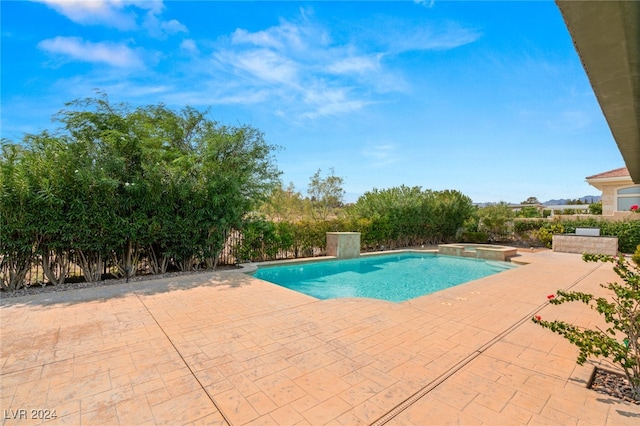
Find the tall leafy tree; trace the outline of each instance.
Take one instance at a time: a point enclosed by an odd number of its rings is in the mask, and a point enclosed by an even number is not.
[[[345,192],[343,188],[344,180],[342,177],[336,176],[333,168],[331,168],[328,176],[322,177],[320,168],[312,177],[311,176],[307,191],[312,203],[313,213],[315,218],[321,220],[326,220],[331,214],[335,212],[338,207],[342,206]]]
[[[279,172],[271,155],[275,147],[266,142],[261,132],[249,126],[224,126],[208,118],[207,113],[188,107],[176,112],[160,104],[134,108],[124,104],[113,104],[104,96],[72,101],[55,117],[62,127],[55,132],[26,135],[19,145],[3,140],[0,174],[0,214],[3,230],[0,251],[4,287],[18,288],[35,256],[40,256],[50,281],[55,283],[63,280],[70,257],[82,267],[85,280],[92,281],[99,279],[106,268],[117,275],[135,274],[142,256],[149,258],[151,273],[164,272],[170,262],[185,270],[204,265],[214,266],[229,229],[241,226],[243,217],[262,201],[278,181]]]

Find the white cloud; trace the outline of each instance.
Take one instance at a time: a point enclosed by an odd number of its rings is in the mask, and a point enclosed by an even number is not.
[[[458,23],[449,22],[437,28],[431,27],[417,27],[409,31],[403,31],[403,33],[388,38],[391,51],[396,53],[408,51],[431,50],[447,50],[456,48],[474,42],[480,38],[482,34],[478,31],[462,27]]]
[[[235,68],[236,72],[240,72],[251,75],[264,83],[272,83],[293,84],[298,80],[297,71],[297,64],[292,60],[275,51],[266,49],[254,49],[241,52],[226,51],[220,52],[216,55],[216,59],[227,67]]]
[[[282,21],[278,26],[272,27],[262,31],[251,33],[243,29],[237,29],[232,35],[231,39],[233,44],[252,44],[259,47],[270,48],[278,50],[287,49],[292,53],[297,52],[303,52],[315,45],[326,45],[328,41],[326,33],[319,27],[306,22],[299,24],[286,21]]]
[[[295,120],[300,118],[313,119],[322,116],[342,114],[358,110],[373,102],[370,98],[377,92],[375,81],[386,80],[380,61],[383,54],[362,54],[354,45],[334,43],[325,28],[307,20],[305,15],[300,22],[281,21],[277,26],[254,32],[238,28],[228,38],[219,40],[220,48],[213,53],[213,64],[219,71],[215,74],[229,76],[236,83],[228,86],[235,91],[238,86],[269,94],[268,99],[281,101],[281,107],[274,113]]]
[[[354,73],[359,74],[369,72],[380,71],[380,62],[381,54],[370,56],[351,56],[337,59],[336,61],[328,65],[325,69],[329,72],[337,74],[343,74]]]
[[[162,0],[31,0],[45,4],[54,10],[72,21],[82,25],[102,25],[125,31],[130,31],[138,29],[138,14],[144,14],[143,26],[152,37],[165,38],[169,35],[188,31],[184,25],[175,19],[165,21],[159,18],[165,8]]]
[[[185,39],[180,43],[180,48],[184,51],[188,53],[196,55],[200,53],[196,43],[194,40],[190,39]]]
[[[104,25],[116,28],[122,30],[130,30],[136,27],[135,15],[130,11],[124,10],[127,3],[117,0],[34,0],[45,4],[74,22],[84,25]]]
[[[153,38],[163,39],[167,38],[167,36],[179,33],[188,33],[188,28],[175,19],[167,21],[162,20],[153,12],[151,11],[146,14],[144,21],[143,26]]]
[[[435,0],[413,0],[415,4],[417,4],[430,8],[434,6],[435,2]]]
[[[107,42],[96,43],[84,40],[78,37],[64,37],[60,36],[54,38],[41,41],[38,45],[39,48],[50,53],[63,55],[75,60],[94,63],[104,63],[115,67],[124,68],[135,68],[143,66],[143,62],[134,50],[123,44]]]
[[[363,149],[362,153],[364,157],[370,159],[373,167],[380,167],[388,165],[398,161],[397,153],[399,148],[392,143],[384,143]]]

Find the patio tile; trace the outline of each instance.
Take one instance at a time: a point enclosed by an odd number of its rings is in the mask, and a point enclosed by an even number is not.
[[[233,424],[245,424],[261,416],[253,407],[247,399],[236,389],[232,389],[215,396],[216,404],[230,421]]]
[[[350,405],[338,397],[335,396],[317,405],[302,413],[306,420],[312,425],[324,425],[335,419],[352,408]]]
[[[640,419],[640,406],[620,402],[585,389],[593,365],[575,366],[576,350],[562,338],[528,321],[536,309],[546,317],[566,318],[586,326],[600,323],[593,310],[570,306],[560,310],[546,303],[546,295],[568,286],[587,291],[599,291],[599,283],[617,279],[609,267],[581,262],[580,256],[545,252],[522,256],[534,264],[399,304],[365,299],[340,299],[321,301],[235,273],[212,273],[112,286],[108,290],[80,291],[15,300],[1,299],[0,392],[3,410],[38,405],[59,411],[59,417],[48,424],[200,424],[226,424],[223,414],[234,424],[369,425],[399,407],[388,424],[579,424],[632,425]]]

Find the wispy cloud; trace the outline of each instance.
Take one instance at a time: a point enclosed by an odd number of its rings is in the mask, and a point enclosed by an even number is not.
[[[377,90],[375,81],[386,80],[385,75],[390,73],[380,65],[383,54],[360,51],[357,46],[335,42],[326,28],[320,24],[310,20],[305,11],[297,22],[282,20],[279,25],[255,32],[238,28],[228,38],[220,40],[217,50],[212,53],[213,63],[222,73],[234,80],[234,88],[239,85],[268,94],[268,98],[279,101],[281,107],[274,111],[278,115],[292,119],[313,119],[324,116],[337,115],[359,110],[375,101]]]
[[[479,39],[482,35],[480,31],[463,27],[453,21],[435,26],[416,27],[410,31],[404,31],[401,36],[387,38],[389,39],[391,49],[397,52],[428,50],[447,50],[452,49],[472,43]]]
[[[382,167],[400,161],[397,154],[398,148],[394,143],[384,143],[378,145],[366,147],[366,148],[362,150],[362,154],[365,158],[371,160],[371,167]]]
[[[108,42],[102,42],[96,43],[84,40],[78,37],[64,37],[60,36],[54,38],[41,41],[37,46],[41,49],[52,54],[62,55],[70,59],[78,61],[94,63],[102,63],[121,68],[138,68],[143,66],[143,62],[136,52],[127,46],[123,44]]]
[[[75,23],[83,25],[100,25],[118,29],[122,31],[130,31],[137,30],[141,26],[146,29],[151,36],[161,39],[173,34],[188,32],[186,26],[176,20],[163,21],[160,17],[164,9],[163,0],[31,0],[36,2],[43,3]]]

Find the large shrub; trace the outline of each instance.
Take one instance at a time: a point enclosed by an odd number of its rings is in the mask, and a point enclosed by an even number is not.
[[[362,227],[360,231],[367,246],[379,246],[392,247],[422,244],[434,244],[454,239],[466,220],[472,216],[474,209],[470,198],[454,190],[437,191],[423,190],[419,187],[401,186],[383,190],[375,189],[366,193],[344,211],[348,220]]]
[[[4,139],[0,161],[0,215],[3,231],[0,247],[3,287],[15,289],[20,286],[25,269],[38,257],[54,283],[62,281],[70,258],[82,268],[85,281],[99,280],[106,269],[119,276],[136,274],[141,256],[149,258],[150,272],[163,272],[170,262],[180,269],[190,269],[204,265],[214,266],[229,230],[241,227],[243,218],[273,187],[279,173],[273,163],[272,146],[266,143],[261,132],[248,126],[228,127],[212,121],[204,113],[188,107],[177,112],[160,105],[132,108],[126,105],[114,105],[104,97],[71,102],[55,117],[61,126],[56,132],[25,136],[19,144]]]

